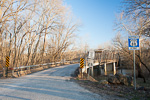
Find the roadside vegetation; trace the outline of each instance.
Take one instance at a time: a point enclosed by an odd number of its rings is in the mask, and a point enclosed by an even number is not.
[[[143,78],[143,81],[146,82],[150,75],[150,13],[149,15],[150,7],[150,1],[148,0],[125,0],[121,3],[123,3],[123,7],[122,7],[120,15],[117,16],[117,20],[115,24],[116,25],[116,29],[115,27],[117,33],[116,37],[113,39],[113,43],[116,50],[118,51],[119,59],[121,62],[121,67],[133,69],[133,52],[132,50],[128,50],[128,36],[131,35],[138,35],[140,38],[140,50],[136,50],[135,57],[136,55],[136,68],[138,72],[138,77]]]
[[[84,79],[77,77],[77,82],[82,86],[92,91],[101,95],[106,94],[113,96],[117,96],[111,99],[117,100],[117,97],[121,97],[122,99],[135,100],[150,100],[150,1],[148,0],[123,0],[122,4],[123,4],[121,9],[120,7],[120,14],[116,16],[117,18],[115,24],[115,30],[117,34],[116,35],[112,42],[113,46],[108,46],[104,48],[101,48],[105,46],[102,46],[98,48],[101,49],[105,49],[99,60],[101,60],[101,59],[106,62],[110,59],[117,59],[118,63],[117,62],[117,67],[120,69],[128,69],[133,70],[133,51],[129,50],[128,49],[128,36],[133,35],[138,35],[140,39],[140,50],[136,50],[135,55],[136,59],[137,81],[137,91],[136,89],[135,91],[133,86],[127,86],[119,84],[111,84],[109,83],[105,84],[101,84],[101,81],[105,80],[109,80],[108,79],[109,76],[103,75],[97,76],[99,77],[93,77],[99,82],[93,82],[88,79]]]
[[[136,65],[136,69],[138,74],[137,77],[143,79],[143,82],[146,82],[150,75],[150,13],[149,15],[150,9],[150,1],[148,0],[123,0],[122,3],[122,8],[120,8],[120,12],[117,16],[116,14],[116,20],[114,24],[115,25],[114,30],[116,32],[116,36],[115,37],[112,41],[111,46],[108,44],[104,47],[105,51],[105,60],[110,59],[110,56],[113,55],[115,56],[115,59],[117,59],[119,63],[118,62],[118,67],[121,69],[129,69],[133,70],[133,51],[128,49],[128,36],[133,35],[138,35],[139,37],[140,46],[140,50],[136,50],[135,53]],[[103,49],[101,45],[99,48],[99,49]]]
[[[109,83],[108,81],[109,75],[105,75],[95,76],[94,79],[96,80],[94,80],[89,77],[88,79],[84,73],[81,78],[81,72],[80,74],[79,69],[77,69],[74,74],[74,78],[75,82],[76,82],[81,86],[89,90],[102,96],[107,97],[107,99],[116,100],[149,100],[150,98],[150,79],[147,79],[147,81],[145,84],[141,78],[138,78],[137,81],[137,90],[135,90],[133,86],[129,85],[128,86],[123,84],[117,83]]]
[[[105,96],[111,98],[111,100],[150,100],[150,89],[145,89],[143,88],[142,90],[142,88],[138,90],[135,91],[133,87],[131,86],[127,86],[115,84],[106,84],[108,85],[101,84],[98,82],[94,82],[87,80],[77,79],[76,82],[81,86],[91,91],[100,95]],[[143,86],[144,85],[148,85],[150,84],[150,80],[148,80],[147,83],[143,83],[143,81],[141,85]],[[142,82],[141,81],[141,80],[138,79],[138,81]]]
[[[78,32],[79,25],[78,21],[73,21],[74,19],[68,6],[64,4],[63,0],[1,0],[0,3],[0,70],[5,69],[6,69],[5,64],[6,56],[10,57],[9,67],[27,66],[28,65],[40,64],[50,62],[48,63],[53,62],[65,60],[72,60],[80,57],[80,52],[83,52],[82,51],[78,49],[74,49],[74,46],[70,46],[74,44],[77,33],[76,35],[77,30]]]

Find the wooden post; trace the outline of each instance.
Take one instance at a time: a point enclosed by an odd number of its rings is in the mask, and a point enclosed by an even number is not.
[[[85,73],[87,73],[87,63],[88,63],[86,58],[85,65]]]
[[[81,70],[81,79],[83,79],[82,67]]]
[[[28,71],[26,72],[31,73],[30,67],[28,67]]]
[[[107,75],[107,68],[106,63],[104,63],[104,67],[105,75]]]
[[[12,78],[14,75],[14,69],[12,69]]]
[[[6,79],[8,76],[8,66],[6,69]]]
[[[3,69],[3,77],[7,76],[6,75],[6,71],[4,67]]]
[[[94,76],[93,71],[93,66],[91,66],[91,75]]]
[[[115,62],[113,62],[113,68],[114,76],[116,73],[116,69]]]

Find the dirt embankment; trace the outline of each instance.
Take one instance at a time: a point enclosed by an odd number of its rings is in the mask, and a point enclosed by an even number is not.
[[[76,75],[73,75],[77,77],[74,77],[75,81],[81,86],[87,89],[88,89],[88,90],[103,96],[107,96],[109,98],[107,99],[114,100],[150,100],[150,79],[146,81],[148,82],[146,83],[141,82],[144,80],[140,79],[137,79],[137,83],[138,85],[137,90],[134,90],[134,87],[130,86],[128,86],[117,84],[100,84],[99,80],[100,81],[101,80],[107,79],[107,76],[100,76],[95,79],[100,79],[97,81],[99,82],[93,82],[86,79],[81,79],[78,74],[79,74],[79,73],[78,69],[77,69],[74,74]]]

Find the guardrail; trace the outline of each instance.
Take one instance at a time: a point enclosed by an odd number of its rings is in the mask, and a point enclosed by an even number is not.
[[[32,68],[32,70],[37,69],[37,71],[38,71],[49,68],[53,66],[63,65],[68,64],[79,63],[79,61],[77,60],[73,60],[75,61],[71,61],[57,62],[49,63],[34,65],[26,66],[22,66],[18,67],[10,68],[11,72],[11,76],[13,77],[17,77],[28,74],[32,73],[31,70]]]

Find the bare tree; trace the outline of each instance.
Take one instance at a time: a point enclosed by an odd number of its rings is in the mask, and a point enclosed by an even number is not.
[[[142,35],[145,35],[144,29],[145,30],[150,28],[150,18],[149,20],[150,16],[150,1],[148,0],[124,0],[123,2],[124,6],[123,4],[124,7],[122,7],[123,9],[122,8],[123,12],[123,18],[127,20],[126,21],[128,20],[128,23],[130,20],[133,24],[134,22],[136,23],[140,21],[142,18],[142,27],[140,27],[143,32],[142,31]],[[137,28],[135,31],[140,29],[137,27],[134,28]]]
[[[10,0],[1,0],[0,3],[0,52],[2,52],[0,56],[2,61],[1,64],[5,61],[5,55],[10,56],[10,66],[13,67],[17,67],[21,65],[28,65],[40,63],[44,63],[46,61],[51,61],[49,60],[50,58],[52,62],[52,58],[59,60],[61,59],[68,47],[72,44],[73,44],[73,40],[75,37],[75,33],[78,27],[78,24],[74,23],[71,19],[72,17],[67,15],[71,14],[70,13],[67,6],[63,4],[63,0]]]
[[[149,20],[150,14],[149,16],[150,6],[150,1],[146,0],[124,0],[123,4],[125,5],[122,10],[123,10],[121,14],[119,16],[118,22],[116,26],[117,26],[117,31],[118,31],[125,36],[130,35],[139,35],[140,39],[140,45],[142,45],[139,51],[136,52],[136,57],[138,61],[137,65],[137,69],[140,77],[144,77],[144,72],[143,67],[150,73],[149,63],[148,62],[150,61],[145,61],[145,59],[149,59],[145,56],[143,56],[145,51],[142,50],[147,50],[148,53],[150,51],[148,45],[147,45],[143,42],[149,41],[149,40],[145,34],[145,30],[149,29],[150,19]],[[127,45],[126,44],[124,48],[124,45],[126,40],[123,40],[121,41],[119,36],[116,37],[119,39],[113,39],[117,42],[113,42],[120,48],[120,50],[125,53],[123,54],[128,54],[123,56],[128,56],[126,57],[130,58],[129,55],[133,54],[127,49]],[[133,60],[132,57],[131,60]],[[127,33],[126,35],[124,34]],[[123,41],[125,42],[122,42]],[[145,79],[144,80],[145,82]]]
[[[128,66],[126,65],[131,66],[132,65],[133,59],[132,54],[133,56],[133,52],[132,52],[128,50],[128,46],[127,42],[128,44],[127,40],[124,40],[118,33],[118,37],[117,35],[116,37],[113,41],[114,45],[119,51],[119,52],[121,56],[123,60],[124,58],[125,63],[124,61],[124,65],[125,65]],[[149,67],[146,65],[149,63],[145,62],[144,63],[144,59],[145,59],[147,58],[143,58],[140,54],[140,51],[136,51],[136,60],[137,58],[136,64],[138,73],[138,77],[144,78],[143,79],[145,83],[146,81],[144,74],[144,71],[142,67],[143,66],[148,70],[146,71],[149,71]],[[140,65],[141,63],[142,65],[142,66]]]

